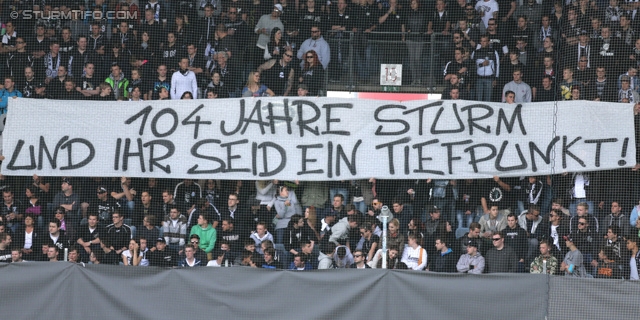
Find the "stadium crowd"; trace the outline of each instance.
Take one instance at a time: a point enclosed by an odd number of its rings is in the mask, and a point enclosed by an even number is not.
[[[0,73],[3,77],[1,107],[6,107],[7,96],[74,100],[144,100],[214,98],[266,96],[324,95],[327,81],[340,82],[352,76],[360,83],[368,83],[377,78],[380,63],[395,63],[407,66],[403,81],[419,87],[429,79],[446,86],[442,98],[455,98],[484,101],[506,101],[507,91],[513,92],[515,102],[570,100],[589,100],[638,103],[639,22],[637,1],[584,0],[559,2],[530,0],[510,1],[483,0],[477,1],[338,0],[334,2],[259,0],[186,0],[182,1],[94,0],[57,1],[53,0],[4,0],[0,12],[2,39]],[[428,58],[431,46],[436,47],[433,65]],[[352,64],[354,74],[350,75],[348,64]]]
[[[639,206],[632,204],[638,183],[637,173],[623,169],[616,171],[578,173],[544,177],[499,178],[480,180],[382,180],[378,179],[326,182],[201,180],[84,178],[3,177],[0,184],[4,196],[0,218],[0,262],[43,261],[60,261],[66,256],[72,262],[172,267],[213,266],[237,266],[299,270],[339,268],[380,268],[382,261],[382,223],[378,216],[386,205],[390,211],[388,230],[388,268],[470,273],[521,272],[557,274],[586,277],[638,279],[640,229]]]
[[[2,25],[0,110],[5,113],[9,97],[41,99],[122,101],[304,95],[323,95],[326,80],[341,81],[349,55],[353,53],[358,81],[367,82],[376,77],[378,63],[404,63],[410,66],[407,77],[414,86],[439,71],[425,69],[426,41],[433,38],[441,45],[437,59],[447,84],[442,98],[514,102],[581,100],[639,103],[638,55],[640,51],[637,12],[640,2],[598,1],[477,1],[341,1],[324,3],[253,0],[152,1],[3,0],[0,15]],[[640,222],[636,200],[638,177],[635,171],[623,170],[480,180],[360,180],[323,182],[241,181],[108,178],[16,177],[3,176],[0,180],[4,203],[0,217],[0,261],[59,261],[65,256],[72,262],[119,264],[137,266],[246,266],[279,269],[376,268],[381,266],[381,208],[388,205],[393,216],[389,224],[388,267],[440,272],[527,272],[610,278],[638,279]],[[347,38],[356,50],[346,49]]]

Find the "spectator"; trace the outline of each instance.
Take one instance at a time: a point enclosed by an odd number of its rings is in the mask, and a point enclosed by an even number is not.
[[[178,264],[179,267],[195,267],[204,266],[204,262],[196,257],[195,254],[195,247],[191,244],[187,244],[184,250],[185,254],[185,258],[181,260]]]
[[[95,78],[94,79],[95,66],[92,62],[88,62],[84,65],[81,77],[76,84],[76,89],[85,99],[89,99],[93,98],[99,94],[100,92],[99,86],[100,82]]]
[[[163,235],[165,239],[165,243],[172,249],[176,250],[176,251],[180,250],[184,247],[185,243],[187,223],[185,216],[181,214],[179,209],[176,205],[170,208],[169,215],[163,223]]]
[[[442,237],[437,237],[435,240],[435,246],[437,250],[434,258],[433,255],[429,265],[428,270],[434,272],[447,272],[451,273],[456,272],[456,267],[457,259],[454,254],[451,248],[448,247],[447,240]]]
[[[631,252],[629,263],[629,268],[630,272],[629,277],[630,280],[640,280],[639,276],[640,264],[640,237],[636,233],[625,236],[626,240],[626,248]]]
[[[111,244],[117,255],[119,255],[125,250],[126,250],[132,235],[131,229],[128,225],[124,224],[124,218],[122,214],[116,211],[112,215],[112,219],[113,223],[106,226],[105,229],[105,237],[109,238],[109,243]]]
[[[213,219],[206,213],[200,212],[198,215],[198,220],[196,225],[191,228],[190,235],[199,235],[199,248],[204,251],[207,256],[208,261],[209,260],[213,259],[212,252],[215,246],[217,238],[217,232],[208,221]]]
[[[257,71],[263,75],[264,82],[268,88],[272,90],[276,96],[290,96],[295,76],[295,71],[292,62],[294,55],[293,50],[285,48],[281,57],[277,58],[272,58],[258,67]]]
[[[629,234],[631,231],[631,226],[628,222],[629,220],[623,212],[622,214],[622,208],[619,200],[615,200],[611,202],[611,213],[605,217],[603,223],[603,227],[608,227],[615,226],[619,228],[622,234]]]
[[[571,236],[564,236],[564,240],[566,245],[569,250],[566,254],[562,263],[561,262],[560,271],[564,272],[565,276],[582,277],[586,277],[587,273],[583,261],[583,256],[582,254],[575,245]]]
[[[491,101],[491,96],[493,88],[494,87],[499,76],[500,58],[498,52],[494,49],[489,48],[489,37],[485,35],[480,38],[480,48],[474,51],[471,58],[474,60],[477,68],[476,92],[477,96],[476,99],[480,101]],[[479,4],[484,2],[478,2]]]
[[[115,99],[121,98],[128,98],[128,92],[129,80],[125,78],[125,76],[122,72],[119,64],[116,63],[110,66],[111,73],[108,78],[105,79],[105,82],[111,86],[113,94],[115,97]]]
[[[262,15],[256,24],[254,30],[255,34],[259,35],[253,55],[254,63],[255,67],[259,66],[264,60],[264,52],[269,41],[269,37],[273,29],[277,28],[281,30],[286,30],[280,18],[283,8],[281,4],[274,4],[272,13]],[[304,49],[301,45],[300,50]]]
[[[324,74],[324,70],[319,60],[315,50],[309,50],[305,55],[304,62],[304,66],[302,70],[301,76],[299,78],[299,82],[308,86],[310,94],[313,96],[320,96],[324,95],[322,91],[324,88],[325,77]],[[300,56],[300,51],[298,51],[298,55]]]
[[[0,114],[3,114],[7,112],[7,108],[9,99],[12,98],[22,97],[22,93],[15,88],[15,83],[13,77],[7,76],[4,80],[4,88],[0,90]]]
[[[487,273],[502,273],[506,272],[513,273],[517,272],[517,264],[518,260],[515,251],[510,247],[504,245],[504,238],[500,232],[494,232],[491,238],[494,246],[487,252],[485,260]]]
[[[506,219],[507,226],[503,231],[505,237],[504,241],[505,245],[513,248],[516,253],[518,260],[519,271],[524,272],[524,264],[527,263],[527,247],[528,249],[527,233],[524,229],[519,226],[517,220],[517,215],[510,213]]]
[[[530,266],[530,273],[544,274],[555,275],[558,269],[558,261],[551,253],[551,245],[546,241],[544,240],[540,242],[540,255],[534,259]]]
[[[196,76],[194,72],[188,69],[189,65],[189,57],[184,57],[180,59],[179,66],[180,70],[173,73],[171,81],[171,98],[175,100],[176,99],[180,99],[183,93],[187,91],[191,91],[195,99],[197,99],[198,86]]]
[[[615,85],[612,81],[607,79],[606,70],[604,66],[597,66],[596,69],[596,79],[591,81],[591,97],[595,101],[612,102],[617,101],[616,89]]]
[[[150,250],[148,254],[149,264],[150,266],[169,267],[173,267],[177,265],[178,261],[178,255],[177,251],[167,246],[164,238],[158,238],[156,241],[156,246]]]
[[[353,255],[354,259],[354,263],[351,266],[351,268],[356,269],[364,269],[371,268],[366,262],[366,254],[361,250],[356,250]]]
[[[122,262],[124,266],[139,266],[143,256],[138,239],[131,239],[129,243],[128,250],[123,251],[121,255],[122,257]]]
[[[499,8],[498,3],[494,0],[484,0],[482,1],[478,1],[475,6],[475,10],[477,11],[483,22],[485,27],[488,28],[490,19],[498,19],[498,12]]]
[[[630,86],[630,77],[624,74],[620,79],[621,84],[621,88],[618,92],[617,98],[617,102],[628,103],[634,103],[640,102],[640,97],[637,91],[634,91]]]
[[[514,92],[515,98],[514,103],[524,103],[532,101],[532,94],[530,86],[522,81],[522,71],[518,69],[513,71],[513,80],[505,85],[503,90],[503,94],[505,97],[502,102],[506,102],[506,92],[510,91]]]
[[[542,223],[543,219],[540,215],[540,207],[536,205],[531,205],[527,210],[521,213],[518,217],[518,223],[522,229],[523,229],[527,232],[528,244],[527,257],[527,261],[531,261],[536,253],[538,245],[538,240],[539,236],[543,231]]]
[[[485,261],[484,257],[480,253],[478,246],[478,242],[472,239],[463,244],[466,248],[465,252],[459,259],[456,266],[458,272],[464,273],[477,274],[482,274],[484,270],[485,266]]]
[[[321,34],[321,30],[319,26],[313,25],[310,30],[311,30],[311,37],[303,42],[300,47],[297,54],[297,58],[301,60],[301,66],[303,69],[303,73],[307,69],[308,57],[311,52],[314,56],[314,63],[318,63],[322,65],[323,70],[327,68],[330,62],[331,55],[330,54],[330,48],[328,44]],[[303,60],[303,55],[305,57]]]
[[[242,97],[254,97],[269,96],[273,96],[276,94],[265,85],[260,83],[260,72],[256,70],[252,70],[249,74],[246,85],[242,91]]]
[[[408,245],[403,252],[401,262],[405,263],[409,269],[418,270],[423,270],[426,266],[428,261],[427,252],[418,244],[421,239],[418,239],[416,234],[411,234],[407,237],[408,241]]]

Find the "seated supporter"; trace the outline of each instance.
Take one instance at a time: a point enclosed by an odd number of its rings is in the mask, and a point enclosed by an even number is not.
[[[173,267],[178,265],[178,252],[175,250],[167,246],[167,244],[164,238],[158,238],[156,241],[156,246],[150,249],[150,251],[147,256],[148,256],[150,266],[169,267]]]
[[[205,266],[205,262],[197,258],[195,255],[196,248],[191,244],[187,244],[184,249],[185,256],[178,264],[179,267],[196,267]]]
[[[540,241],[540,255],[534,259],[530,266],[530,273],[540,273],[544,274],[555,275],[558,271],[558,261],[551,253],[551,244],[546,240]]]
[[[484,270],[485,266],[485,260],[480,253],[478,247],[478,241],[474,239],[468,239],[465,244],[466,249],[466,253],[460,256],[456,266],[457,271],[463,273],[478,274],[482,274]]]
[[[408,235],[408,245],[405,249],[402,256],[401,262],[405,263],[409,269],[416,270],[423,270],[426,266],[428,261],[427,256],[427,251],[418,244],[422,239],[418,239],[418,236],[414,233]]]
[[[611,247],[602,247],[599,252],[598,257],[598,266],[594,276],[595,278],[612,279],[622,279],[625,272],[624,273],[623,265],[616,261],[616,255]]]

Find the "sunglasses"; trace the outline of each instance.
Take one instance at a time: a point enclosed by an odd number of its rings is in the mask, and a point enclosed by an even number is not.
[[[315,57],[311,56],[306,56],[306,59],[312,59]]]
[[[585,225],[587,224],[583,222],[579,222],[578,225]]]
[[[189,243],[194,244],[199,244],[199,242],[197,241],[192,241]]]
[[[290,55],[285,53],[284,55],[290,58],[293,58],[293,55]]]
[[[493,242],[501,240],[503,238],[492,238],[492,241],[495,241]]]

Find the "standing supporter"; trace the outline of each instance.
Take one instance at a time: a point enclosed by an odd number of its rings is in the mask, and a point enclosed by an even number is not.
[[[388,0],[388,5],[383,10],[379,5],[380,11],[378,12],[378,24],[376,31],[384,33],[378,35],[376,40],[389,41],[406,41],[406,25],[409,11],[401,10],[401,5],[399,5],[397,0]],[[401,63],[406,54],[405,47],[389,44],[385,44],[381,46],[374,46],[376,59],[377,59],[379,63],[387,63],[396,64]]]
[[[522,81],[522,77],[523,75],[521,70],[517,69],[513,71],[513,80],[505,85],[503,89],[503,96],[506,96],[506,92],[510,91],[514,92],[515,96],[515,103],[526,103],[532,101],[532,94],[530,86]],[[503,98],[503,102],[505,102],[505,98]]]
[[[253,62],[256,67],[263,62],[264,51],[269,40],[270,35],[273,29],[278,28],[281,30],[285,30],[284,26],[280,18],[283,8],[281,4],[274,4],[272,13],[262,15],[256,24],[254,30],[255,34],[259,35],[256,45],[253,50]]]
[[[31,54],[27,52],[26,48],[26,44],[25,37],[17,37],[15,40],[15,50],[7,54],[6,59],[6,64],[8,75],[13,76],[17,84],[22,84],[25,80],[24,69],[28,66],[30,67],[34,65],[35,61]]]
[[[171,86],[171,80],[167,76],[167,72],[168,70],[165,64],[160,63],[157,67],[157,77],[149,82],[148,89],[149,87],[148,98],[151,100],[158,100],[159,96],[160,89],[163,88],[170,90]]]
[[[80,35],[76,42],[77,46],[70,53],[69,63],[70,67],[70,73],[73,77],[77,79],[86,75],[86,66],[90,63],[94,66],[99,60],[97,56],[93,51],[88,49],[88,38],[84,35]],[[97,82],[95,85],[97,86]]]
[[[489,37],[485,35],[480,38],[480,48],[473,52],[471,58],[475,62],[477,75],[476,84],[476,98],[480,101],[491,101],[493,87],[496,86],[500,68],[500,57],[498,51],[489,47]]]
[[[176,99],[180,99],[183,93],[188,91],[192,93],[195,99],[197,99],[198,87],[196,76],[194,72],[188,69],[189,65],[189,58],[185,57],[180,59],[179,66],[180,70],[173,73],[171,80],[171,98],[175,100]]]
[[[111,73],[108,78],[105,79],[105,82],[111,86],[113,94],[115,97],[115,99],[124,98],[128,97],[128,93],[129,80],[124,77],[126,76],[122,72],[119,64],[115,63],[110,66]]]
[[[208,221],[212,218],[206,213],[201,212],[198,216],[198,224],[191,228],[191,235],[199,235],[199,248],[204,250],[210,261],[213,256],[211,254],[215,246],[217,238],[217,232]]]
[[[310,30],[311,30],[311,37],[305,40],[301,45],[299,49],[297,54],[297,58],[301,60],[300,66],[304,69],[306,66],[306,58],[302,58],[308,56],[310,52],[314,52],[314,54],[317,58],[323,69],[327,69],[329,65],[331,59],[330,46],[323,37],[321,28],[317,25],[313,25]]]

